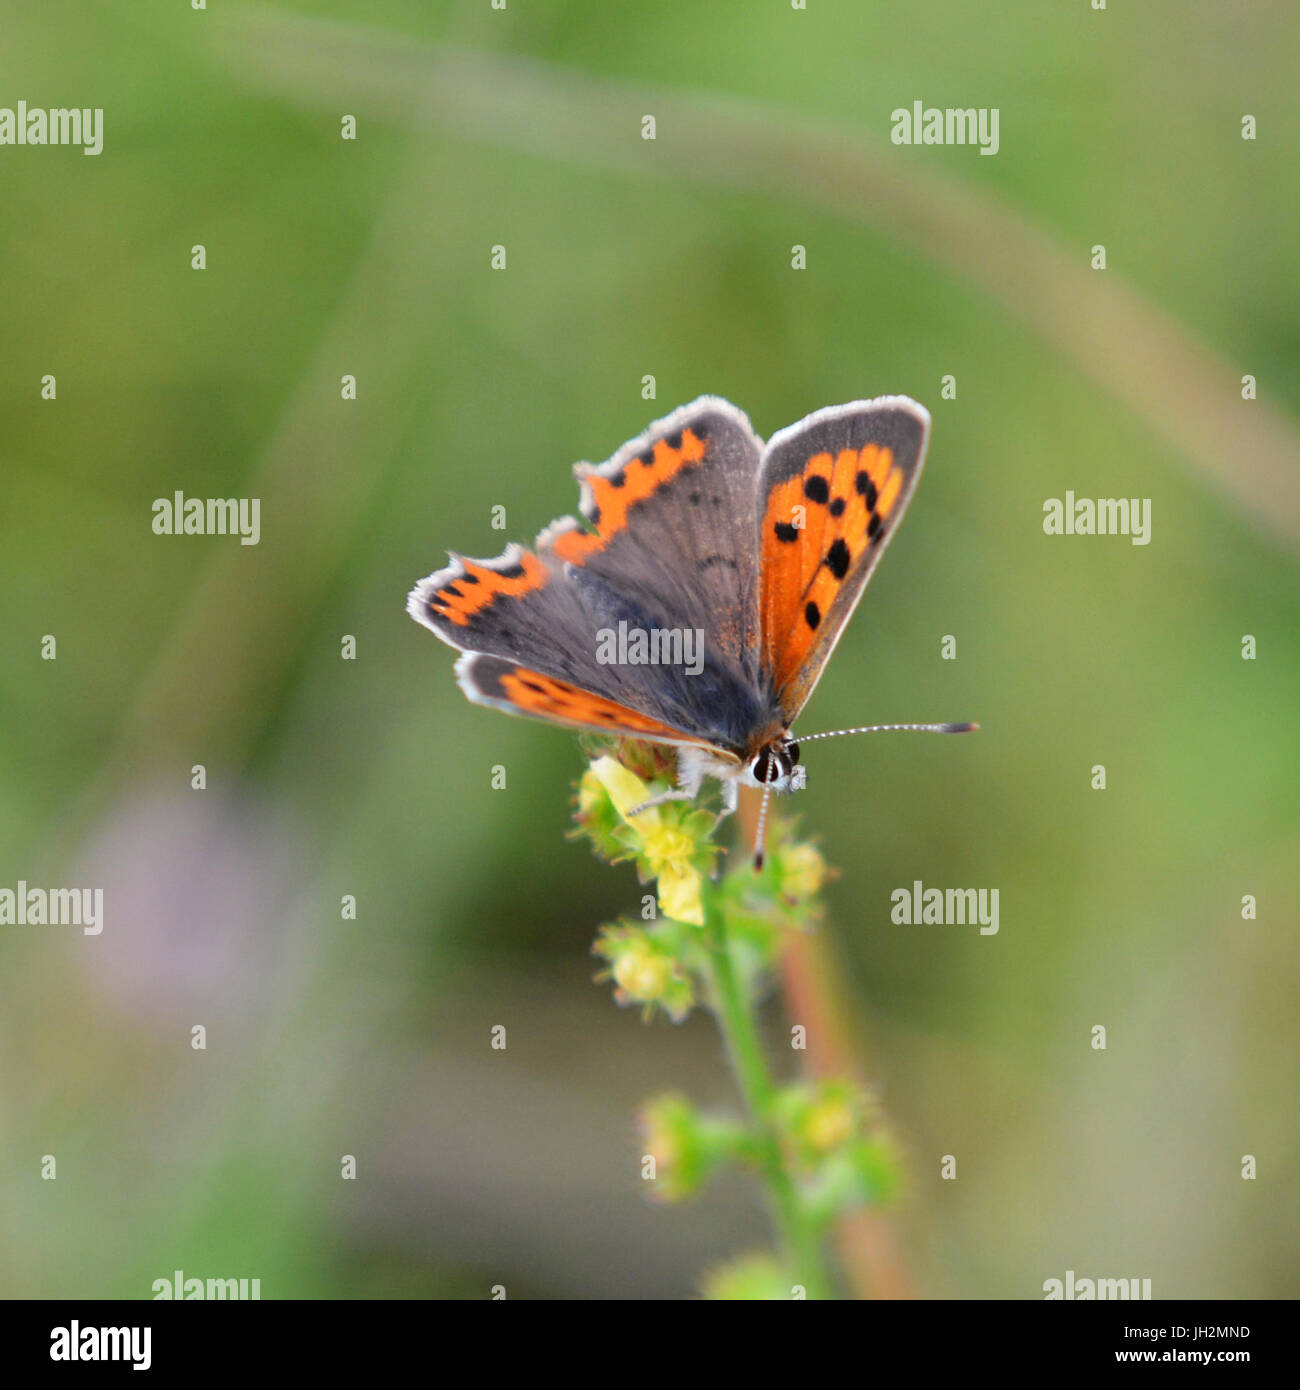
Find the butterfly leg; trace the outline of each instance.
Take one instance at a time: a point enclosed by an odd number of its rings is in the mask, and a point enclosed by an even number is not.
[[[723,804],[715,823],[715,828],[725,819],[735,813],[738,807],[739,795],[739,782],[734,779],[719,779],[722,791]]]
[[[703,761],[690,750],[682,749],[678,756],[678,787],[659,794],[635,807],[628,815],[633,816],[653,807],[673,801],[692,801],[698,796],[706,776],[712,776],[720,783],[723,803],[714,828],[737,810],[739,797],[739,781],[735,776],[719,774],[730,772],[725,768],[715,770],[706,766]]]
[[[695,792],[680,789],[672,789],[659,794],[637,805],[626,813],[626,818],[631,819],[645,811],[669,802],[680,801],[690,801],[694,799]]]
[[[723,803],[713,823],[710,833],[714,834],[726,819],[737,811],[739,792],[739,784],[734,780],[719,779],[722,791],[722,799]],[[720,864],[715,867],[713,876],[716,880],[720,875]],[[725,855],[727,851],[724,845],[720,851]]]
[[[638,805],[628,813],[629,818],[646,810],[668,802],[693,800],[699,793],[703,780],[704,773],[697,765],[697,760],[689,756],[689,750],[678,750],[677,765],[677,788],[659,794]]]

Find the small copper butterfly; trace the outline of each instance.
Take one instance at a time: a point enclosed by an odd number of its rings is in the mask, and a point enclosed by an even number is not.
[[[531,551],[512,543],[497,559],[477,560],[451,554],[451,564],[417,583],[408,597],[408,613],[462,653],[455,666],[459,684],[471,701],[562,725],[676,745],[678,787],[648,802],[695,798],[707,776],[722,783],[725,814],[735,809],[741,784],[781,792],[803,785],[799,743],[850,733],[895,730],[966,732],[973,724],[884,725],[795,737],[791,732],[914,493],[929,441],[930,415],[909,397],[891,396],[821,409],[761,442],[744,413],[720,397],[704,396],[653,425],[600,466],[577,464],[581,519],[565,516],[542,531]]]

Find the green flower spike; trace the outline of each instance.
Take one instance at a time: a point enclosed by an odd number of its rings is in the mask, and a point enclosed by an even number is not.
[[[831,871],[815,846],[797,839],[791,826],[776,819],[769,828],[765,867],[758,872],[749,853],[737,854],[725,876],[715,877],[717,817],[712,811],[675,801],[630,814],[672,784],[672,755],[652,745],[624,741],[613,751],[595,752],[576,792],[576,829],[606,861],[634,861],[642,882],[656,881],[658,915],[643,924],[626,920],[601,928],[592,952],[607,963],[598,978],[613,980],[617,1003],[641,1005],[647,1019],[659,1008],[677,1023],[701,1000],[713,1011],[744,1103],[740,1119],[703,1115],[679,1095],[652,1100],[641,1112],[642,1174],[655,1201],[674,1202],[694,1196],[723,1166],[745,1168],[762,1182],[781,1245],[778,1254],[748,1256],[711,1272],[703,1285],[708,1297],[728,1299],[825,1298],[835,1293],[824,1250],[829,1225],[851,1209],[885,1200],[899,1185],[899,1162],[871,1100],[848,1082],[836,1079],[778,1084],[769,1068],[757,1019],[757,1001],[767,995],[789,931],[812,931],[821,918],[820,892]]]

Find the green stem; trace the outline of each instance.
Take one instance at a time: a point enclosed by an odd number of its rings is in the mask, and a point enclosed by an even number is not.
[[[752,1122],[770,1208],[795,1279],[803,1285],[809,1298],[833,1297],[831,1281],[826,1269],[820,1231],[802,1206],[796,1183],[786,1168],[772,1113],[775,1089],[759,1039],[754,1010],[748,993],[740,981],[723,917],[711,885],[705,888],[706,929],[711,949],[714,1010],[744,1102]]]

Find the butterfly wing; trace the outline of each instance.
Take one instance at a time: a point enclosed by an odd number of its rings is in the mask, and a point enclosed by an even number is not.
[[[556,522],[539,539],[539,545],[576,569],[617,588],[631,603],[665,627],[702,628],[714,653],[757,684],[758,561],[752,543],[756,506],[755,488],[762,448],[745,414],[722,398],[705,396],[658,422],[599,467],[581,463],[574,468],[582,490],[580,510],[589,530],[573,517]]]
[[[908,504],[922,468],[930,428],[929,412],[911,399],[899,395],[823,409],[772,436],[764,453],[759,482],[762,516],[759,526],[761,660],[788,726],[802,710]]]
[[[708,747],[724,757],[737,756],[764,715],[758,679],[758,568],[752,542],[755,509],[754,482],[761,450],[744,416],[723,400],[705,397],[660,422],[598,468],[578,465],[585,525],[570,516],[554,523],[539,536],[534,552],[513,545],[494,561],[453,556],[451,565],[418,583],[408,599],[408,612],[446,642],[473,656],[458,664],[462,687],[470,699],[556,722]],[[687,634],[699,645],[697,663],[646,665],[601,660],[602,640],[620,628]]]
[[[598,661],[603,616],[586,601],[561,564],[513,544],[501,556],[486,561],[454,556],[450,565],[418,582],[408,597],[407,613],[463,654],[455,667],[461,688],[471,701],[562,725],[660,741],[714,747],[717,732],[701,724],[692,711],[646,677],[646,669]]]
[[[572,683],[523,666],[504,658],[478,653],[466,653],[456,662],[456,673],[462,690],[471,701],[511,713],[535,718],[566,727],[664,743],[708,748],[718,756],[723,754],[711,744]]]

